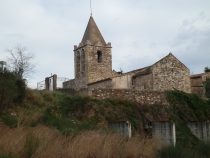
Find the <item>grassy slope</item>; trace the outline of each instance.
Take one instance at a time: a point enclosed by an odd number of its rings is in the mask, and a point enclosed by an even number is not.
[[[33,91],[29,91],[29,92],[25,101],[24,104],[11,109],[5,113],[1,117],[4,122],[12,127],[19,126],[34,126],[38,124],[43,124],[55,127],[65,134],[82,132],[80,131],[84,130],[101,129],[106,129],[108,121],[123,120],[130,120],[133,126],[135,131],[139,129],[138,125],[140,121],[140,114],[138,110],[137,104],[126,101],[114,99],[98,100],[88,97],[84,97],[78,96],[72,97],[59,93],[54,93]]]
[[[191,94],[187,94],[179,91],[172,91],[166,92],[167,99],[171,105],[166,107],[160,105],[148,106],[142,106],[135,103],[124,100],[121,100],[113,98],[101,100],[94,99],[89,97],[81,96],[77,96],[71,97],[61,93],[54,93],[43,91],[34,91],[28,90],[25,101],[21,105],[17,105],[1,114],[0,119],[11,127],[30,126],[35,126],[38,124],[42,124],[57,128],[59,130],[63,133],[66,134],[78,133],[84,130],[99,130],[97,129],[107,130],[108,122],[113,121],[129,120],[131,122],[134,133],[138,133],[141,132],[143,121],[143,116],[155,119],[160,119],[166,115],[171,120],[175,121],[178,126],[183,126],[179,129],[182,130],[188,121],[201,121],[210,119],[210,102],[203,100],[195,95]]]
[[[167,92],[167,98],[170,103],[170,109],[169,113],[172,121],[173,120],[176,124],[177,133],[176,131],[177,138],[177,142],[182,145],[189,147],[193,147],[194,146],[198,143],[200,143],[198,139],[194,136],[192,134],[189,128],[187,127],[186,122],[193,121],[206,121],[210,120],[210,102],[202,99],[196,95],[192,94],[187,94],[183,92],[177,91],[169,91],[171,92]]]
[[[141,156],[145,157],[150,158],[154,156],[156,149],[157,151],[155,141],[151,140],[146,140],[140,137],[136,136],[128,140],[123,138],[118,135],[111,133],[106,133],[98,131],[87,131],[82,133],[75,136],[64,136],[58,131],[54,129],[44,126],[39,125],[35,127],[25,127],[15,128],[11,129],[7,127],[4,127],[3,130],[0,130],[0,158],[31,158],[29,157],[38,158],[56,158],[60,157],[67,158],[106,158],[110,157],[117,158],[139,158],[141,154]]]
[[[178,143],[188,148],[193,148],[199,141],[191,133],[186,124],[187,121],[196,120],[201,121],[210,119],[210,102],[203,100],[197,96],[177,91],[169,92],[166,93],[170,106],[168,107],[162,107],[158,105],[156,107],[148,106],[143,107],[131,102],[125,100],[113,99],[98,100],[91,98],[78,96],[72,97],[59,93],[55,93],[35,91],[29,91],[23,104],[14,107],[2,113],[0,117],[3,122],[11,127],[29,128],[44,125],[56,129],[66,135],[76,135],[84,133],[84,131],[89,130],[96,131],[100,130],[104,132],[108,131],[107,127],[108,121],[125,120],[129,120],[132,124],[133,130],[135,134],[141,132],[143,123],[142,112],[155,118],[162,114],[167,114],[171,120],[176,121]]]
[[[147,140],[137,135],[129,140],[107,131],[107,122],[113,120],[130,120],[136,132],[139,128],[137,123],[140,122],[140,118],[136,104],[121,100],[112,99],[102,100],[97,100],[87,97],[82,97],[78,96],[74,97],[70,97],[60,93],[54,93],[34,91],[28,91],[26,100],[23,104],[14,107],[1,114],[1,120],[12,128],[6,127],[0,128],[0,158],[38,157],[49,158],[57,157],[82,158],[105,158],[109,157],[122,158],[138,158],[140,155],[150,157],[154,156],[156,149],[155,140]]]

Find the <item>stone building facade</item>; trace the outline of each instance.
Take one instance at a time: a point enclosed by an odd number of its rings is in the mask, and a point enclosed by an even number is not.
[[[64,83],[64,87],[77,89],[86,88],[87,88],[89,83],[96,82],[112,76],[112,62],[111,43],[106,43],[97,26],[92,16],[91,16],[88,23],[84,34],[81,43],[77,46],[76,44],[74,47],[74,55],[75,79],[69,81]]]
[[[210,72],[206,72],[206,73],[197,74],[193,75],[190,76],[191,82],[191,87],[192,93],[194,93],[202,97],[205,97],[206,94],[205,83],[207,79],[210,79]]]
[[[191,91],[190,77],[190,72],[188,68],[176,58],[173,54],[169,53],[168,55],[160,60],[154,64],[148,67],[143,68],[129,72],[121,74],[116,75],[101,82],[96,82],[89,84],[89,88],[93,89],[98,88],[102,88],[107,89],[105,88],[120,89],[133,89],[141,91],[156,91],[175,90],[175,89],[183,91],[190,93]]]
[[[159,91],[178,89],[176,90],[181,90],[187,92],[191,92],[190,81],[189,74],[190,76],[190,70],[173,55],[171,53],[156,63],[152,66],[153,88],[153,90],[161,90]]]
[[[184,91],[189,93],[191,92],[190,77],[190,72],[188,68],[181,62],[171,53],[152,65],[147,67],[131,71],[126,73],[122,73],[112,70],[112,50],[111,43],[106,43],[95,22],[91,15],[81,42],[78,46],[76,44],[74,47],[75,79],[73,79],[63,83],[63,87],[78,90],[86,88],[93,89],[124,89],[144,91],[160,91],[171,90],[175,89]]]

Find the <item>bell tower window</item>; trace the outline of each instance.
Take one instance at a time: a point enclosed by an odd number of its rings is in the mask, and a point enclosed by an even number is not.
[[[81,73],[84,74],[85,72],[85,53],[84,49],[82,49],[81,54]]]
[[[97,59],[98,63],[101,63],[102,61],[102,51],[97,51]]]

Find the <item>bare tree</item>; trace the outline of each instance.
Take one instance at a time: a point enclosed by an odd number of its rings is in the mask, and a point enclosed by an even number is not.
[[[26,48],[27,47],[18,46],[17,47],[10,49],[8,49],[9,54],[10,52],[10,57],[8,58],[9,68],[16,73],[16,75],[22,79],[25,79],[29,77],[34,71],[35,65],[32,63],[33,55],[29,53],[28,52]]]

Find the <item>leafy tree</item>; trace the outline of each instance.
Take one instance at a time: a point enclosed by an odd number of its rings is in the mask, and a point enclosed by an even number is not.
[[[204,72],[210,72],[210,68],[209,67],[205,67],[204,70]]]

